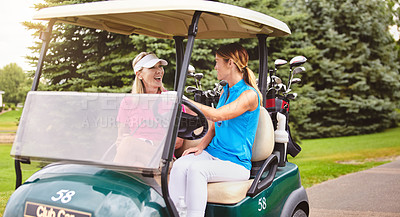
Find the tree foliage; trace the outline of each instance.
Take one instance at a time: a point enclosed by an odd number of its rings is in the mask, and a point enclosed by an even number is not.
[[[399,75],[399,64],[394,41],[387,28],[392,24],[392,17],[385,2],[378,0],[367,1],[351,0],[332,1],[318,0],[305,1],[302,9],[308,13],[307,21],[301,28],[318,51],[316,55],[310,56],[311,71],[303,76],[303,80],[311,84],[315,91],[307,95],[317,108],[310,113],[310,122],[302,125],[299,129],[310,137],[320,137],[341,136],[376,132],[395,125],[397,119],[395,109],[400,96]]]
[[[26,94],[29,90],[30,86],[27,76],[23,71],[24,70],[15,63],[10,63],[2,68],[0,71],[0,90],[4,91],[3,100],[4,102],[9,103],[17,104],[23,102],[26,96]]]
[[[399,42],[395,42],[388,32],[388,27],[400,23],[393,17],[399,17],[399,9],[394,6],[399,0],[373,0],[369,1],[353,0],[340,0],[336,1],[316,0],[219,0],[222,2],[248,8],[274,17],[287,23],[292,32],[291,36],[279,38],[268,38],[269,67],[273,68],[273,61],[279,57],[288,60],[297,55],[305,55],[309,60],[306,66],[307,72],[301,75],[302,85],[292,88],[299,93],[299,97],[291,105],[291,127],[301,138],[329,137],[376,132],[392,126],[398,121],[396,110],[400,105],[399,66]],[[140,51],[150,51],[167,60],[169,64],[165,69],[164,83],[169,90],[173,88],[175,69],[175,53],[173,40],[165,40],[136,35],[125,36],[87,28],[58,24],[54,27],[53,36],[43,70],[43,75],[46,89],[53,90],[114,92],[129,92],[134,78],[131,61]],[[225,39],[223,40],[196,40],[191,63],[197,70],[205,75],[202,81],[203,88],[208,89],[213,88],[216,81],[216,72],[213,68],[215,51],[224,43],[239,42],[248,50],[250,57],[249,66],[254,72],[258,73],[258,44],[256,39]],[[63,1],[59,0],[45,0],[45,4],[36,5],[37,8],[63,4],[90,2],[90,0]],[[46,27],[33,23],[25,23],[28,28],[38,30],[35,35]],[[284,80],[288,78],[288,67],[278,71],[278,76]],[[187,85],[194,85],[194,80],[188,79]],[[41,43],[31,48],[39,51]],[[37,57],[28,57],[33,61],[37,61]]]

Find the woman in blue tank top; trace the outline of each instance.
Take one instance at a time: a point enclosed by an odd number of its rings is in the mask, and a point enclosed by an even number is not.
[[[181,157],[173,165],[170,176],[169,189],[170,195],[175,204],[178,205],[179,197],[183,196],[187,205],[187,217],[204,216],[205,209],[207,201],[207,182],[236,181],[248,180],[250,175],[252,150],[252,146],[255,136],[258,123],[261,100],[261,94],[257,87],[254,74],[247,66],[249,57],[247,52],[240,44],[232,43],[221,47],[216,53],[216,61],[215,68],[218,73],[216,77],[220,80],[225,80],[229,83],[223,89],[217,108],[209,107],[196,102],[192,101],[204,114],[208,119],[214,122],[207,133],[198,146],[185,150]]]

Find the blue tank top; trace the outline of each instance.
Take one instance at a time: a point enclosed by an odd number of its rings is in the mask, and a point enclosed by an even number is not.
[[[251,167],[252,148],[258,124],[260,105],[256,109],[253,111],[247,111],[241,115],[233,119],[215,122],[215,136],[205,150],[213,156],[222,160],[227,160],[243,166],[250,171]],[[244,91],[249,90],[257,91],[254,88],[246,84],[243,79],[230,88],[226,85],[223,89],[224,91],[220,98],[217,108],[230,103],[237,99]]]

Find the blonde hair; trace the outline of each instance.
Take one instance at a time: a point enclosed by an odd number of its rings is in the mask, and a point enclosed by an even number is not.
[[[131,93],[137,93],[139,94],[146,93],[146,90],[144,84],[142,80],[137,77],[142,73],[142,69],[141,69],[135,73],[136,75],[135,79],[132,86],[132,90]],[[141,52],[136,56],[132,62],[132,67],[134,68],[135,66],[141,59],[150,54],[154,54],[151,52]],[[159,93],[163,92],[164,89],[163,84],[158,90]]]
[[[260,91],[257,85],[256,78],[253,71],[252,70],[248,68],[248,64],[249,56],[247,52],[240,44],[236,43],[233,43],[225,45],[222,46],[217,50],[216,54],[221,57],[227,61],[231,58],[235,64],[238,68],[243,74],[243,78],[246,83],[250,86],[254,88],[258,94],[260,101],[260,105],[262,105],[262,96]]]

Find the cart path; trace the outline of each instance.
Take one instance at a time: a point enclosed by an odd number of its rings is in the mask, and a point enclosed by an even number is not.
[[[318,184],[307,189],[310,206],[310,217],[359,217],[363,216],[378,217],[400,217],[400,157],[398,157],[392,162],[363,171],[342,176],[336,179],[331,180]]]
[[[15,138],[15,132],[1,131],[0,132],[0,143],[13,143]]]

